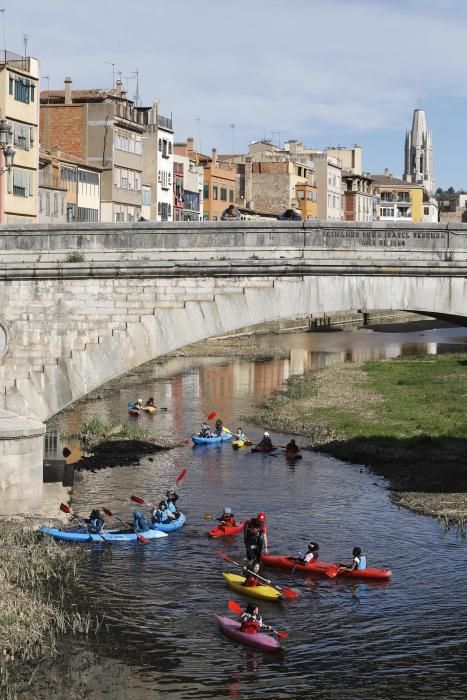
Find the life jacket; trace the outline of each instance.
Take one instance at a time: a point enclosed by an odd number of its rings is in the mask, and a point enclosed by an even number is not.
[[[256,634],[261,627],[262,623],[261,618],[256,619],[246,613],[245,614],[239,631],[249,634]]]
[[[232,515],[226,516],[224,516],[221,520],[222,524],[230,527],[235,526],[235,517],[232,513]]]
[[[358,557],[355,558],[359,560],[359,562],[356,568],[358,570],[363,570],[367,568],[367,560],[366,555],[363,555],[363,554]]]
[[[154,522],[158,524],[166,524],[169,520],[168,516],[166,515],[165,511],[164,511],[157,509],[154,515]]]
[[[90,521],[90,523],[91,529],[95,532],[101,532],[103,528],[104,524],[104,521],[100,518],[95,518]]]
[[[165,501],[167,510],[173,513],[177,513],[177,509],[174,503],[170,500],[167,500]]]
[[[313,562],[317,560],[318,558],[318,553],[311,552],[307,552],[303,558],[303,559],[299,562],[304,564],[305,565]]]
[[[251,576],[250,574],[245,580],[243,584],[243,586],[248,587],[255,587],[261,584],[259,580],[256,576]]]

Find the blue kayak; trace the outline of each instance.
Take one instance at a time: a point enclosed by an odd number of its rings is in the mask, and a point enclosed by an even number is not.
[[[172,520],[168,523],[163,524],[153,523],[151,526],[151,530],[156,530],[165,533],[171,532],[175,531],[179,529],[185,524],[186,518],[184,514],[180,513],[178,519]]]
[[[112,530],[106,531],[102,534],[95,533],[91,533],[85,530],[84,527],[65,530],[44,527],[40,529],[41,532],[52,537],[56,540],[72,542],[93,542],[97,543],[108,542],[129,542],[138,540],[136,533],[130,530],[120,531],[122,530]],[[149,530],[141,533],[146,539],[154,539],[167,536],[167,534],[158,530]]]
[[[223,432],[220,436],[215,436],[210,438],[202,437],[198,435],[192,435],[192,441],[196,444],[212,444],[219,443],[225,441],[229,441],[233,438],[232,433],[227,433]]]

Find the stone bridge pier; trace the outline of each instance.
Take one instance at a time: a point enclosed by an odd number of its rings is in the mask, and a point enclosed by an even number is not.
[[[466,323],[467,277],[467,226],[356,224],[321,222],[290,223],[262,221],[225,223],[115,224],[1,227],[0,246],[0,513],[35,507],[41,494],[43,422],[93,389],[135,367],[189,343],[269,321],[330,312],[385,309],[414,311]]]

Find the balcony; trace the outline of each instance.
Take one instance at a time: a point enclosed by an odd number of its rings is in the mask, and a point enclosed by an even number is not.
[[[172,130],[172,117],[166,117],[158,114],[157,117],[157,125],[162,128],[169,129],[167,130]]]

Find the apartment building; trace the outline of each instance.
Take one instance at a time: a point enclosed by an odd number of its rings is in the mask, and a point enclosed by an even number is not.
[[[321,220],[342,220],[342,163],[340,158],[323,151],[304,147],[303,143],[291,139],[285,144],[285,148],[293,159],[303,162],[312,162],[314,170],[314,179],[317,189],[317,218]]]
[[[1,197],[2,206],[0,206],[1,218],[0,223],[34,223],[37,219],[38,200],[37,196],[38,185],[39,137],[38,131],[39,119],[39,61],[31,57],[22,57],[8,51],[2,51],[0,63],[0,103],[1,117],[6,120],[11,130],[11,138],[10,143],[15,152],[14,165],[9,172],[0,177]]]
[[[100,186],[101,198],[100,217],[102,222],[135,222],[142,214],[143,135],[145,131],[144,115],[127,96],[121,81],[117,81],[115,89],[109,90],[88,89],[84,90],[73,90],[71,78],[65,78],[64,90],[41,91],[40,122],[41,145],[45,148],[58,147],[64,152],[102,169]]]
[[[149,185],[151,190],[150,219],[154,221],[172,221],[174,217],[173,206],[173,174],[174,170],[173,149],[173,137],[172,118],[160,114],[160,104],[157,99],[151,107],[141,107],[137,110],[142,116],[142,121],[144,125],[143,142],[143,177],[145,184]]]
[[[308,160],[300,160],[293,157],[287,150],[280,148],[269,141],[265,140],[251,143],[247,155],[222,155],[218,157],[224,162],[228,160],[237,166],[237,201],[245,208],[266,214],[278,215],[291,208],[299,211],[303,219],[311,219],[317,217],[317,190],[314,179],[314,171],[312,162]]]
[[[375,220],[376,216],[376,204],[373,181],[369,176],[355,173],[350,171],[342,170],[343,217],[344,221],[369,222]]]
[[[437,205],[430,193],[422,183],[412,183],[394,177],[386,170],[384,174],[371,175],[375,187],[376,199],[376,220],[386,221],[411,222],[420,223],[438,222],[438,212]]]
[[[101,195],[100,184],[102,169],[74,156],[63,153],[57,148],[52,149],[41,149],[39,159],[39,187],[38,222],[43,223],[80,222],[100,222]]]
[[[193,156],[189,157],[188,153],[193,153],[193,139],[190,138],[185,142],[174,143],[174,212],[177,206],[182,209],[182,218],[178,220],[191,221],[199,221],[203,219],[203,168],[197,164]],[[177,218],[177,214],[175,214],[175,221]]]

